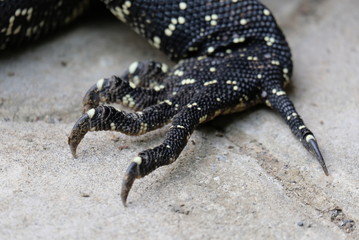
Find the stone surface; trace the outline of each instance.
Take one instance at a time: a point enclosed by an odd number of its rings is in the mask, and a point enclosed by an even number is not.
[[[0,53],[0,239],[50,238],[57,239],[273,239],[359,239],[358,229],[352,226],[359,223],[359,108],[359,67],[359,33],[356,29],[359,18],[357,11],[359,4],[356,0],[344,0],[339,4],[334,0],[305,0],[281,1],[265,0],[276,16],[292,47],[295,68],[293,80],[288,92],[307,125],[316,134],[331,175],[326,177],[314,157],[309,154],[293,136],[278,115],[263,106],[245,112],[218,118],[196,130],[183,153],[174,164],[159,169],[143,179],[136,181],[130,194],[128,209],[121,205],[119,194],[123,173],[136,153],[160,143],[167,128],[139,137],[130,137],[114,132],[88,133],[78,148],[79,159],[72,158],[67,145],[67,137],[74,123],[81,114],[81,100],[86,90],[100,78],[122,73],[134,60],[153,59],[170,63],[164,55],[153,49],[143,40],[113,18],[105,18],[98,20],[84,20],[51,37],[21,49]]]

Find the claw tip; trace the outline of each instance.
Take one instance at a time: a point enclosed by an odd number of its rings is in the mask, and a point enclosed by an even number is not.
[[[127,202],[126,204],[127,199],[127,195],[125,196],[124,197],[121,193],[121,198],[123,206],[126,208],[127,206]]]
[[[317,159],[319,162],[326,176],[329,176],[329,173],[324,160],[318,146],[317,142],[313,139],[309,139],[309,141],[308,142],[311,149],[315,154]]]
[[[77,159],[76,148],[69,147],[71,148],[71,153],[73,157],[73,158]]]
[[[329,176],[329,173],[327,167],[325,165],[323,166],[322,167],[326,176]]]
[[[75,158],[76,160],[77,156],[76,152],[77,146],[76,142],[75,144],[71,136],[68,138],[68,142],[70,149],[71,153],[74,159]]]
[[[136,162],[132,162],[129,166],[123,179],[121,193],[121,199],[124,206],[125,207],[127,207],[126,201],[131,188],[136,178],[139,177],[138,171],[138,166],[139,166]]]

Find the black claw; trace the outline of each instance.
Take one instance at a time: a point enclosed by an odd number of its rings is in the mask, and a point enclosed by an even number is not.
[[[322,168],[324,172],[327,176],[329,175],[325,162],[320,151],[317,142],[313,139],[311,139],[308,141],[309,145],[308,145],[310,150],[315,154],[317,159],[322,167]]]
[[[71,152],[74,158],[77,158],[76,151],[77,147],[85,135],[89,130],[89,125],[88,121],[89,117],[88,114],[84,114],[76,123],[74,126],[68,139],[68,143],[70,147]]]
[[[70,137],[69,136],[68,143],[70,147],[71,153],[74,159],[75,158],[76,160],[77,156],[76,151],[78,144],[77,142],[77,144],[75,143],[71,140],[70,141]]]
[[[85,113],[92,108],[96,108],[99,104],[99,102],[100,102],[98,89],[96,84],[95,84],[88,90],[83,99],[83,113]]]
[[[129,166],[127,170],[123,179],[121,192],[121,196],[122,202],[125,208],[127,206],[126,203],[127,198],[130,190],[135,180],[135,179],[140,177],[139,170],[139,166],[137,163],[133,162],[129,165]]]

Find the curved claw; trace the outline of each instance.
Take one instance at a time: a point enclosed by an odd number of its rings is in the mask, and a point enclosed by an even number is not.
[[[309,145],[308,143],[309,150],[315,154],[317,159],[322,167],[322,168],[324,172],[327,176],[329,175],[325,162],[320,151],[317,142],[313,139],[311,139],[308,141]]]
[[[140,178],[139,168],[139,164],[135,162],[132,162],[129,166],[127,170],[123,179],[121,193],[121,199],[124,206],[125,207],[127,206],[126,203],[127,198],[130,190],[136,178]]]
[[[86,113],[78,120],[74,126],[68,139],[68,143],[70,147],[71,152],[74,158],[77,158],[76,153],[76,151],[77,147],[85,135],[89,130],[89,125],[90,127],[89,120],[89,115]]]
[[[83,113],[84,113],[93,108],[96,108],[99,104],[100,100],[99,95],[99,90],[97,84],[95,84],[87,91],[83,99]]]
[[[83,113],[84,113],[93,108],[99,107],[100,103],[107,102],[108,100],[108,96],[104,95],[105,91],[106,93],[110,87],[111,83],[110,79],[101,79],[97,81],[97,83],[92,86],[86,93],[83,99]],[[112,82],[116,82],[117,81],[113,80],[117,78],[114,76],[112,77],[111,78]]]

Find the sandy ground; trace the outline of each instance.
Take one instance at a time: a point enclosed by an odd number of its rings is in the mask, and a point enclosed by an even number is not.
[[[316,134],[331,175],[326,178],[317,162],[292,135],[278,115],[264,107],[257,107],[246,112],[218,118],[195,131],[188,145],[175,163],[159,169],[143,179],[136,181],[130,194],[128,209],[121,205],[119,194],[123,173],[136,153],[161,143],[167,128],[139,137],[130,137],[111,132],[89,133],[78,147],[79,159],[72,159],[67,143],[67,137],[74,123],[81,114],[81,100],[86,90],[100,78],[123,72],[131,62],[144,59],[153,59],[170,63],[164,55],[153,49],[143,40],[113,18],[82,21],[54,36],[22,49],[0,54],[0,239],[268,239],[358,239],[359,209],[359,114],[358,106],[359,98],[359,32],[357,28],[359,17],[357,0],[315,0],[294,0],[290,1],[266,0],[281,25],[292,47],[295,68],[293,81],[288,92],[306,123]]]

